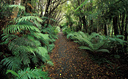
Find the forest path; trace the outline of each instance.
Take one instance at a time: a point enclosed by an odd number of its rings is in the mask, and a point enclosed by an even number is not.
[[[54,64],[54,66],[53,67],[49,67],[48,69],[49,75],[50,78],[51,76],[51,79],[89,79],[100,78],[101,76],[99,75],[102,75],[102,77],[104,79],[107,77],[105,75],[104,77],[102,71],[103,73],[104,68],[101,67],[96,64],[93,63],[90,59],[88,55],[85,51],[81,50],[78,49],[79,45],[75,43],[74,42],[67,39],[66,36],[65,37],[61,31],[58,35],[58,38],[55,43],[55,47],[50,55],[51,58]]]

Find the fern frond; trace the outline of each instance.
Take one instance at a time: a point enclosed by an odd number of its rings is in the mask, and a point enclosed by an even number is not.
[[[107,49],[100,49],[96,51],[99,52],[104,52],[109,53],[111,52]]]
[[[37,47],[41,46],[41,42],[37,39],[35,39],[35,37],[38,38],[38,35],[33,35],[35,36],[31,35],[27,34],[29,35],[26,35],[26,38],[29,40],[27,41],[26,39],[26,42],[30,43],[28,42],[30,42],[31,45],[32,43],[31,47]],[[33,32],[33,34],[34,34],[34,33]],[[29,46],[29,45],[28,44],[28,46]]]
[[[87,50],[92,51],[92,49],[86,46],[81,46],[78,48]]]
[[[40,40],[46,45],[48,45],[50,40],[49,35],[49,34],[36,33],[32,33],[32,34],[36,39]]]
[[[48,73],[43,71],[41,70],[43,69],[34,69],[26,68],[28,69],[20,70],[19,70],[17,74],[15,71],[11,70],[7,70],[6,74],[7,73],[10,73],[15,76],[16,76],[16,79],[43,79],[41,78],[46,79],[51,79],[48,77]]]
[[[46,19],[48,19],[56,22],[56,20],[52,18],[44,17],[40,17],[45,20]]]
[[[18,22],[17,25],[29,25],[33,26],[33,23],[29,21],[20,21],[22,22]]]
[[[5,41],[1,43],[0,42],[1,45],[6,44],[7,44],[12,40],[16,38],[18,38],[18,36],[10,34],[2,34],[3,38],[2,36],[2,41]]]
[[[10,8],[18,7],[20,9],[25,11],[25,7],[20,5],[9,5]]]
[[[68,38],[73,39],[74,33],[70,33],[67,35],[67,39],[70,39]]]
[[[42,25],[38,22],[36,20],[33,22],[40,30]]]
[[[18,77],[19,79],[20,77],[18,76],[20,75],[15,72],[16,71],[11,70],[7,70],[6,74],[10,73]]]
[[[83,38],[87,39],[85,38],[88,38],[88,35],[81,31],[79,31],[78,34],[80,34]]]
[[[11,33],[15,33],[20,32],[23,30],[27,30],[31,31],[32,30],[33,31],[40,32],[40,30],[34,26],[28,25],[10,25],[2,31],[5,33],[9,33],[7,34]]]
[[[52,61],[49,61],[46,63],[52,66],[54,66],[54,65]]]
[[[39,58],[44,62],[45,62],[49,60],[50,58],[48,54],[48,52],[46,48],[42,47],[39,47],[35,49],[36,53],[40,55],[42,58]]]
[[[7,67],[7,69],[16,70],[20,69],[21,65],[22,64],[20,59],[17,57],[7,57],[9,58],[4,58],[1,62],[3,65]]]
[[[35,21],[35,20],[39,22],[42,22],[43,20],[37,16],[24,16],[22,17],[17,19],[17,24],[18,22],[27,21]]]
[[[55,46],[54,44],[49,44],[48,47],[48,52],[51,52],[52,50]]]

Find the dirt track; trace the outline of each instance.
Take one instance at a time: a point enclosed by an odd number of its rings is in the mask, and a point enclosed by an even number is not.
[[[52,67],[48,68],[49,76],[50,78],[51,76],[51,79],[113,79],[112,77],[110,78],[111,77],[108,78],[109,74],[108,75],[108,71],[105,70],[105,67],[101,67],[98,65],[92,62],[88,55],[84,50],[80,50],[78,49],[79,45],[75,43],[74,42],[69,40],[64,36],[62,32],[61,31],[58,35],[58,38],[55,43],[55,47],[50,55],[51,58],[54,64],[54,67]]]

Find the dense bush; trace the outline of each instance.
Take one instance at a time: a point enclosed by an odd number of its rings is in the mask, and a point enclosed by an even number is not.
[[[48,52],[50,52],[54,47],[54,42],[56,38],[57,40],[57,35],[58,31],[56,27],[53,27],[49,25],[49,28],[42,28],[41,22],[42,24],[43,20],[41,18],[35,15],[34,16],[30,15],[25,15],[22,13],[12,21],[9,22],[7,26],[5,26],[2,30],[3,34],[1,35],[2,37],[2,41],[0,44],[1,45],[6,47],[6,51],[4,51],[0,52],[0,57],[2,58],[0,64],[0,70],[3,71],[1,74],[6,75],[5,72],[13,74],[11,77],[13,78],[24,79],[34,78],[38,79],[45,78],[43,79],[48,79],[47,74],[46,72],[42,71],[42,69],[34,69],[35,67],[39,68],[41,66],[45,63],[53,66],[53,64],[51,60],[50,59]],[[14,8],[15,6],[12,5],[8,7]],[[11,74],[7,74],[7,76],[5,77],[7,77]],[[21,6],[17,5],[19,6],[16,6],[20,8]],[[23,6],[22,7],[23,9]]]

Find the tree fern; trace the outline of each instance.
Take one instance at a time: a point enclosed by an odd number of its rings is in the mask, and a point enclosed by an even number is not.
[[[42,56],[40,59],[45,62],[49,60],[50,58],[48,54],[48,52],[46,48],[42,47],[39,47],[35,49],[36,52],[41,56]]]
[[[6,74],[10,73],[15,76],[19,78],[21,78],[18,76],[20,75],[15,72],[16,71],[11,70],[7,70]]]
[[[3,32],[5,33],[9,33],[7,34],[11,33],[15,33],[20,32],[23,30],[26,30],[24,31],[29,30],[30,32],[30,30],[38,32],[40,32],[40,30],[34,26],[28,25],[10,25],[4,29]]]
[[[21,63],[22,65],[21,60],[17,57],[16,57],[10,56],[12,57],[8,57],[1,60],[1,64],[4,64],[2,65],[7,67],[7,69],[16,70],[20,69],[21,67]]]
[[[21,17],[16,20],[17,22],[18,24],[18,22],[27,21],[35,21],[42,22],[43,20],[37,16],[24,16],[22,17]]]
[[[25,7],[20,5],[9,5],[10,8],[18,7],[20,9],[25,11]]]
[[[26,68],[28,69],[20,70],[19,69],[18,73],[12,70],[7,70],[6,74],[10,73],[15,76],[15,79],[43,79],[41,78],[46,79],[50,79],[47,74],[47,72],[45,72],[40,69],[34,69]]]
[[[86,34],[80,31],[78,32],[71,33],[67,35],[67,38],[69,38],[69,37],[76,41],[75,42],[79,43],[80,45],[84,45],[84,46],[81,46],[79,47],[80,49],[86,49],[86,50],[92,51],[92,52],[108,52],[109,53],[109,50],[105,49],[102,48],[103,45],[104,45],[105,41],[104,41],[102,36],[96,33],[92,33],[91,35]],[[94,39],[95,38],[98,37],[99,39],[96,40],[100,40],[99,42],[95,42],[96,43],[92,42],[92,39]],[[100,39],[101,39],[101,40]]]

